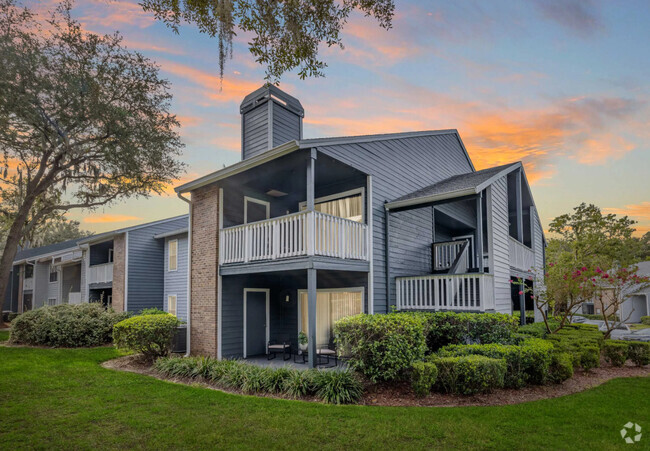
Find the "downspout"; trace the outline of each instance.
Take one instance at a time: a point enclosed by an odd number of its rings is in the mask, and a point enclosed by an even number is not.
[[[191,266],[192,244],[192,201],[181,194],[183,193],[177,193],[178,198],[187,203],[189,212],[188,225],[188,256],[187,279],[187,310],[186,347],[186,351],[185,355],[186,357],[190,355],[191,343],[190,344],[191,336],[190,332],[191,324]]]
[[[387,313],[391,312],[391,305],[390,268],[391,268],[390,259],[390,210],[386,207],[387,201],[385,201],[385,218],[384,222],[385,230],[385,237],[384,241],[385,249],[385,266],[386,288],[386,303]]]

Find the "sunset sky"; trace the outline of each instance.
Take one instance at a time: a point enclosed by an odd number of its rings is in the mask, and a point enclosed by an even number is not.
[[[394,27],[386,32],[371,19],[353,15],[344,32],[345,50],[323,47],[321,55],[327,61],[326,78],[300,80],[294,73],[286,76],[279,87],[300,99],[305,109],[305,138],[454,128],[458,129],[477,168],[523,160],[544,225],[581,202],[595,203],[607,212],[629,215],[639,221],[638,231],[650,231],[650,5],[645,1],[608,2],[581,0],[471,1],[467,0],[412,2],[397,0]],[[140,51],[160,65],[163,76],[171,81],[174,95],[173,110],[182,124],[181,134],[186,145],[183,159],[189,165],[184,182],[240,160],[240,120],[238,108],[243,96],[262,85],[264,73],[247,51],[246,36],[238,36],[222,85],[219,80],[216,43],[187,25],[176,35],[131,1],[79,0],[73,12],[87,30],[104,33],[120,30],[128,47]],[[124,202],[92,212],[76,212],[69,217],[80,220],[83,228],[98,232],[187,212],[187,205],[175,197],[171,194]],[[42,8],[44,3],[29,2],[25,4]]]

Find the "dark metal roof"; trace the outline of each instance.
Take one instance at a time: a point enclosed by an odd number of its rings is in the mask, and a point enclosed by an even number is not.
[[[23,250],[18,252],[15,257],[13,261],[18,261],[61,251],[68,249],[72,249],[77,247],[77,242],[81,239],[74,239],[46,246]]]
[[[422,188],[393,200],[389,204],[403,203],[408,201],[427,200],[433,200],[436,198],[447,198],[475,193],[479,192],[482,185],[501,173],[517,166],[521,166],[520,162],[490,168],[479,171],[456,175],[448,178],[436,183]]]

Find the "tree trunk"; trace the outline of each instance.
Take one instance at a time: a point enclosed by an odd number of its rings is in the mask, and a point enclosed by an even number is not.
[[[4,298],[9,282],[10,275],[14,260],[27,218],[34,202],[34,197],[27,197],[21,207],[17,216],[12,224],[8,234],[0,262],[0,295],[3,303]]]

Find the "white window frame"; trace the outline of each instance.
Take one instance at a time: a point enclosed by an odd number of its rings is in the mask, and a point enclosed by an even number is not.
[[[167,299],[167,312],[175,316],[177,316],[178,310],[178,298],[177,294],[168,294]],[[173,314],[170,310],[170,299],[174,297],[174,304],[175,308]]]
[[[243,358],[247,358],[247,294],[250,292],[261,292],[266,294],[266,321],[265,332],[266,344],[267,346],[270,339],[270,289],[258,288],[244,288],[243,297]],[[265,347],[265,353],[268,353],[268,346]]]
[[[51,265],[50,270],[48,276],[48,280],[50,284],[58,283],[59,279],[59,272],[55,265]],[[53,274],[53,273],[57,274],[57,280],[53,281],[51,279],[51,274]]]
[[[249,202],[254,203],[256,203],[262,205],[266,207],[266,219],[270,219],[270,202],[255,198],[247,196],[245,196],[244,199],[244,224],[248,224],[247,211],[247,206]]]
[[[314,202],[315,206],[317,204],[354,196],[359,194],[361,195],[362,209],[362,224],[366,224],[366,217],[367,219],[366,211],[367,205],[366,207],[365,191],[366,191],[364,187],[360,187],[326,196],[315,198]],[[306,201],[300,201],[299,204],[299,211],[303,211],[306,207]]]
[[[168,240],[167,245],[167,271],[170,272],[174,272],[178,270],[178,256],[179,250],[178,239],[174,239],[172,240]],[[175,243],[176,250],[175,253],[174,269],[171,269],[171,243]]]
[[[366,303],[365,288],[362,286],[359,287],[332,288],[321,289],[317,289],[317,296],[319,292],[320,293],[343,292],[361,292],[361,313],[366,313]],[[306,289],[299,289],[297,302],[298,306],[297,311],[298,309],[298,333],[304,330],[302,326],[301,297],[303,293],[307,293],[309,291]]]

